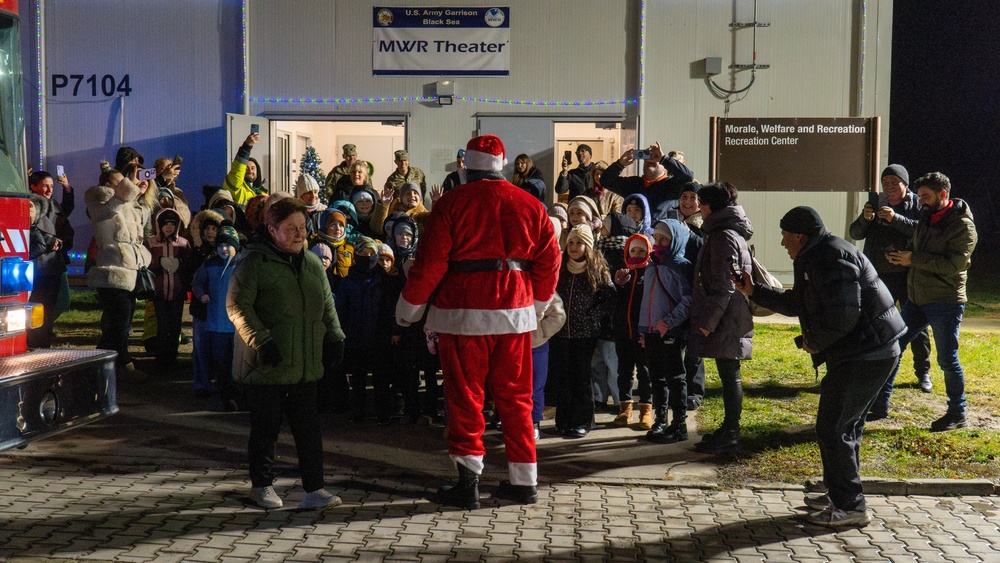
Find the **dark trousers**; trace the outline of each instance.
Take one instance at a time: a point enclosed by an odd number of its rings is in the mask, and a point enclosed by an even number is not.
[[[118,355],[116,362],[119,366],[130,363],[132,359],[128,351],[128,342],[135,305],[135,301],[131,291],[127,290],[110,288],[97,288],[98,302],[102,310],[102,315],[100,323],[102,333],[96,348],[116,351]]]
[[[63,279],[62,276],[46,276],[35,278],[29,301],[39,303],[44,306],[44,317],[42,327],[27,330],[27,345],[31,348],[50,348],[54,337],[53,328],[54,322],[58,316],[56,309]]]
[[[591,382],[591,361],[597,340],[596,338],[571,338],[555,337],[550,340],[550,359],[549,380],[554,379],[558,390],[556,420],[556,429],[565,430],[581,427],[592,429],[594,425],[594,406]]]
[[[918,378],[927,375],[930,369],[931,338],[926,327],[915,335],[910,343],[910,349],[912,353],[914,371]],[[879,275],[889,290],[894,301],[899,303],[901,308],[908,298],[907,280],[908,272],[896,272]]]
[[[632,401],[636,400],[641,403],[652,403],[652,395],[649,370],[647,366],[646,353],[637,340],[626,339],[615,339],[615,346],[618,357],[618,384],[620,401]],[[633,395],[633,377],[638,381],[638,387]]]
[[[865,417],[877,394],[899,362],[897,356],[887,359],[860,361],[844,361],[828,367],[827,374],[821,382],[821,392],[816,423],[816,432],[823,464],[824,482],[833,505],[842,510],[863,509],[864,498],[860,472],[860,447]]]
[[[684,347],[682,341],[676,340],[665,341],[657,333],[645,334],[645,346],[651,382],[654,409],[658,416],[664,416],[668,407],[675,413],[686,413],[687,393],[686,373],[683,358]]]
[[[157,335],[155,356],[159,362],[173,363],[177,357],[181,328],[184,300],[174,300],[170,301],[159,299],[154,299],[157,323]]]
[[[385,369],[380,350],[351,348],[345,351],[344,359],[341,369],[349,375],[352,409],[355,420],[362,420],[367,412],[367,377],[371,373],[375,396],[375,411],[380,421],[384,422],[393,413],[389,412],[391,373]],[[335,404],[339,404],[338,398],[331,398]]]
[[[722,384],[724,407],[725,412],[723,426],[727,428],[738,429],[741,417],[743,395],[741,377],[741,365],[740,360],[728,359],[716,359],[716,364]]]
[[[695,355],[689,349],[685,349],[684,362],[687,384],[687,397],[699,401],[703,399],[705,390],[704,386],[705,376],[704,359]]]
[[[248,448],[250,474],[253,487],[264,487],[272,485],[274,480],[273,468],[276,444],[281,428],[283,419],[287,419],[295,444],[298,456],[303,489],[309,493],[324,487],[323,462],[323,446],[317,410],[317,388],[314,382],[290,385],[246,385],[246,395],[250,410],[250,432]]]

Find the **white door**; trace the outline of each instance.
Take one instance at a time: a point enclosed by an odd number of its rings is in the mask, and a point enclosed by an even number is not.
[[[238,150],[251,132],[251,125],[259,126],[260,139],[253,148],[251,155],[260,165],[263,185],[270,190],[269,181],[272,177],[272,157],[273,132],[270,125],[270,121],[265,117],[226,113],[227,143],[227,161],[224,168],[228,172]]]

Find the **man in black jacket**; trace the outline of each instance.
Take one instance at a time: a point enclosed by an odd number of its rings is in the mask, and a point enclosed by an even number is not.
[[[682,162],[673,157],[665,157],[658,142],[649,147],[650,157],[643,163],[643,175],[637,176],[621,177],[622,170],[636,160],[631,149],[625,150],[619,159],[610,165],[601,176],[601,182],[604,187],[624,197],[636,193],[642,193],[649,201],[650,211],[653,220],[665,218],[668,210],[675,207],[685,185],[694,180],[693,172]]]
[[[850,227],[850,236],[857,240],[864,240],[864,251],[895,300],[901,306],[907,301],[907,280],[909,268],[888,262],[887,252],[909,249],[912,245],[912,237],[920,218],[921,207],[916,194],[908,190],[908,171],[902,165],[892,164],[883,170],[881,177],[882,192],[879,196],[877,207],[867,202],[862,212]],[[921,391],[929,393],[934,389],[929,375],[931,347],[929,335],[926,329],[915,336],[911,345],[914,368]],[[883,408],[876,402],[876,408],[867,418],[868,422],[888,417],[888,404]]]
[[[828,372],[822,381],[816,428],[823,465],[824,483],[829,491],[824,495],[807,497],[806,504],[817,511],[808,516],[809,522],[830,527],[866,526],[871,520],[866,507],[859,470],[859,452],[865,416],[881,387],[898,364],[900,352],[898,340],[906,328],[889,292],[869,260],[854,245],[829,233],[815,209],[803,206],[791,209],[781,220],[782,242],[793,262],[795,283],[790,291],[764,285],[754,286],[749,272],[744,271],[737,287],[757,304],[784,315],[799,317],[803,336],[796,344],[813,355],[814,366],[826,362]]]
[[[555,182],[555,192],[560,194],[569,192],[569,200],[584,194],[593,187],[592,171],[594,166],[592,159],[592,150],[590,146],[585,144],[580,144],[575,152],[579,164],[577,168],[569,169],[571,163],[563,157],[561,164],[561,171]]]

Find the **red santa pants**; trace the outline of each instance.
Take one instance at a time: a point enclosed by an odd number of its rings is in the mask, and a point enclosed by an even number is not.
[[[499,415],[502,426],[511,483],[515,485],[537,485],[536,455],[531,414],[532,404],[531,333],[472,336],[445,334],[439,336],[439,352],[444,379],[444,387],[448,410],[449,453],[455,464],[459,463],[478,474],[482,472],[485,450],[482,439],[485,426],[482,412],[487,384]]]

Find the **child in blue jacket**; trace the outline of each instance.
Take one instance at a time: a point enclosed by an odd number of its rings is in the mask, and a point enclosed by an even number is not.
[[[214,372],[224,410],[233,411],[238,409],[232,375],[235,327],[229,318],[226,307],[226,298],[233,269],[234,258],[240,247],[238,235],[235,228],[225,220],[215,236],[216,254],[207,259],[196,272],[192,285],[193,298],[207,307],[205,330],[195,335],[201,339],[195,343],[196,347],[205,353],[205,362],[194,362],[194,387],[196,395],[206,397],[210,395],[212,387],[211,379]]]
[[[687,406],[686,373],[683,356],[691,297],[690,274],[692,264],[684,257],[690,231],[681,221],[666,219],[655,223],[653,235],[654,243],[650,264],[645,268],[643,295],[637,326],[645,349],[652,387],[653,403],[656,421],[646,438],[654,443],[671,443],[687,440],[686,414]],[[668,403],[673,414],[671,424],[667,426],[667,411]]]

